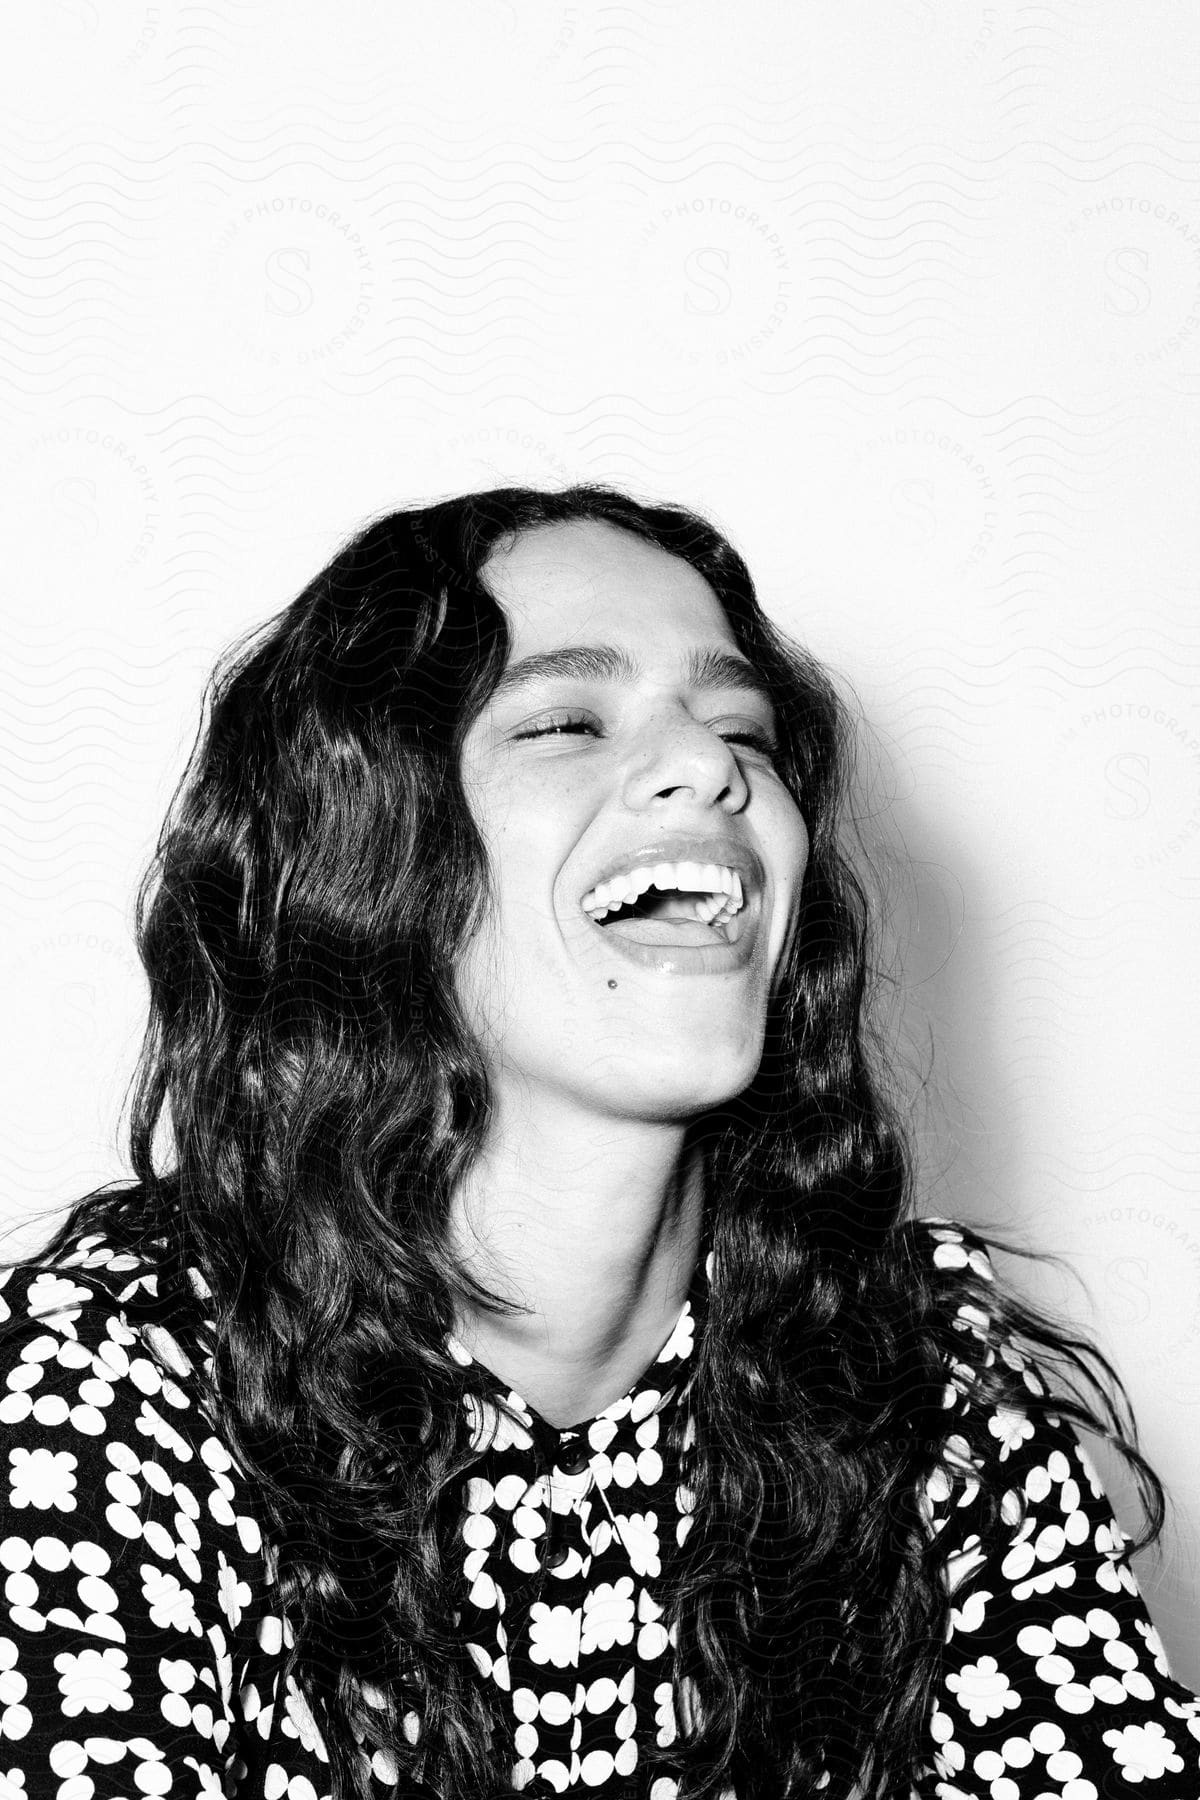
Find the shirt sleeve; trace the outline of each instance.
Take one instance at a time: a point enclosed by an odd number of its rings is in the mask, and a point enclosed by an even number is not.
[[[201,1414],[125,1321],[92,1303],[88,1288],[57,1274],[32,1282],[28,1299],[40,1309],[51,1287],[65,1305],[53,1318],[12,1320],[0,1348],[0,1800],[117,1800],[117,1796],[262,1794],[273,1756],[312,1777],[274,1790],[312,1797],[328,1791],[301,1709],[269,1706],[281,1646],[278,1620],[271,1614],[259,1527],[239,1502],[231,1460]]]
[[[1002,1517],[1013,1529],[985,1554],[978,1530],[979,1469],[960,1433],[947,1440],[951,1455],[962,1459],[963,1475],[952,1484],[940,1471],[928,1489],[932,1529],[951,1533],[952,1612],[939,1686],[930,1716],[931,1756],[939,1777],[928,1791],[939,1800],[1112,1800],[1123,1794],[1143,1800],[1196,1800],[1200,1793],[1200,1698],[1174,1676],[1128,1561],[1126,1536],[1116,1519],[1095,1467],[1071,1426],[1050,1412],[1041,1420],[1023,1409],[1003,1407],[991,1410],[987,1429],[994,1446],[988,1476],[1005,1484]],[[1031,1360],[1008,1344],[999,1352],[1034,1394],[1049,1392]],[[1028,1516],[1017,1527],[1017,1494],[1025,1496]]]

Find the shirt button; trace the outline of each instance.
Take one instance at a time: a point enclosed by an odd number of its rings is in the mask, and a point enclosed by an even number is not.
[[[585,1444],[575,1449],[568,1459],[558,1465],[563,1473],[572,1477],[582,1474],[588,1467],[590,1463],[590,1448]]]
[[[560,1542],[551,1549],[545,1558],[543,1566],[547,1569],[552,1569],[561,1565],[567,1558],[569,1554],[569,1548],[567,1544]]]

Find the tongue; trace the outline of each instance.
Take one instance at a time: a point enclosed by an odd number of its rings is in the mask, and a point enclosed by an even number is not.
[[[725,941],[723,928],[715,928],[700,921],[664,918],[653,919],[635,918],[615,921],[602,925],[604,932],[641,944],[681,946],[711,944],[714,938]]]

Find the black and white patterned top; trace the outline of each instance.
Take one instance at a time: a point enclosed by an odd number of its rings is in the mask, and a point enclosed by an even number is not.
[[[92,1236],[48,1275],[19,1266],[0,1281],[0,1318],[21,1321],[0,1354],[0,1564],[0,1800],[115,1800],[115,1796],[228,1795],[311,1800],[330,1794],[326,1748],[302,1695],[279,1675],[292,1628],[276,1609],[264,1515],[230,1454],[175,1379],[189,1372],[177,1342],[158,1326],[130,1327],[117,1303],[156,1280],[148,1265]],[[663,1555],[689,1531],[691,1495],[675,1484],[661,1454],[670,1407],[680,1400],[713,1269],[708,1255],[664,1348],[629,1393],[589,1421],[560,1432],[477,1363],[478,1392],[466,1398],[479,1460],[466,1482],[462,1551],[468,1606],[461,1623],[480,1676],[507,1697],[514,1784],[536,1794],[624,1795],[642,1745],[669,1744],[676,1734],[661,1578]],[[912,1800],[1196,1800],[1200,1793],[1200,1700],[1174,1678],[1122,1550],[1126,1542],[1090,1461],[1069,1427],[998,1409],[988,1424],[1000,1473],[1031,1501],[1028,1519],[999,1554],[982,1555],[973,1527],[977,1478],[930,1480],[922,1508],[931,1530],[954,1535],[952,1624]],[[928,1221],[935,1263],[993,1272],[984,1251],[968,1247],[951,1220]],[[386,1796],[396,1776],[377,1755],[371,1767],[378,1793]],[[948,1409],[970,1403],[956,1370],[944,1395]],[[1041,1379],[1013,1349],[1002,1347],[1034,1392]],[[651,1800],[675,1800],[676,1782],[659,1776]],[[447,1348],[466,1367],[472,1358],[453,1336]],[[966,1453],[966,1439],[947,1437],[951,1457]]]

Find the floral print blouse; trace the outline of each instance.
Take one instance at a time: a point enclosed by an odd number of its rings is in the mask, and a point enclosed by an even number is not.
[[[0,1351],[0,1564],[0,1800],[115,1800],[115,1796],[237,1795],[266,1800],[320,1800],[330,1794],[327,1750],[302,1694],[280,1672],[292,1629],[277,1609],[264,1516],[234,1459],[178,1383],[189,1367],[176,1341],[159,1326],[130,1327],[119,1303],[157,1279],[149,1265],[91,1236],[47,1275],[19,1265],[0,1277],[0,1320],[14,1321]],[[661,1577],[664,1548],[686,1541],[693,1500],[663,1461],[667,1422],[681,1395],[713,1272],[711,1254],[700,1261],[686,1302],[662,1350],[624,1397],[569,1430],[552,1427],[450,1336],[448,1351],[475,1375],[466,1403],[477,1461],[466,1478],[460,1551],[467,1606],[460,1623],[480,1679],[499,1690],[510,1723],[512,1783],[528,1793],[633,1797],[640,1744],[670,1745],[677,1732]],[[998,1553],[982,1554],[975,1528],[977,1484],[962,1436],[947,1435],[947,1454],[964,1468],[953,1489],[941,1471],[928,1483],[922,1509],[931,1531],[952,1533],[952,1619],[913,1800],[1200,1800],[1200,1700],[1173,1675],[1124,1553],[1126,1541],[1087,1453],[1067,1425],[998,1408],[987,1423],[1006,1488],[1026,1495],[1030,1514]],[[925,1220],[934,1263],[995,1276],[984,1250],[968,1247],[952,1220]],[[944,1400],[948,1410],[971,1404],[955,1358]],[[396,1770],[377,1754],[371,1774],[380,1797],[394,1793]],[[1045,1392],[1028,1360],[1001,1346],[1032,1392]],[[675,1800],[677,1782],[665,1774],[653,1782],[650,1800]],[[961,1307],[964,1332],[981,1324]]]

